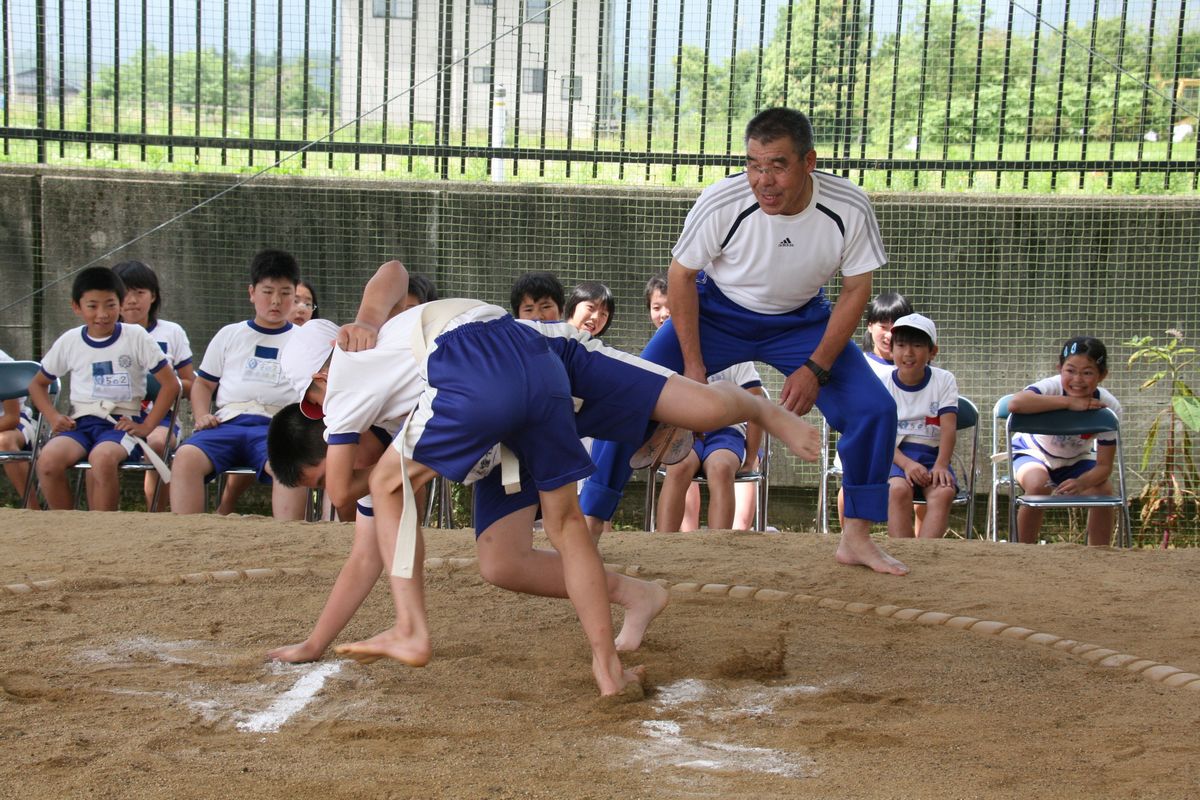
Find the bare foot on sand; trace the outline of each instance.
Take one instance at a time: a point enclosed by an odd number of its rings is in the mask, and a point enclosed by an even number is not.
[[[593,664],[593,673],[600,690],[601,697],[623,700],[639,700],[644,698],[644,690],[642,685],[645,674],[645,667],[640,665],[631,669],[625,669],[620,663],[619,659],[613,659],[606,669],[594,659]]]
[[[880,573],[902,576],[909,573],[908,567],[885,551],[868,535],[860,537],[843,532],[835,557],[838,563],[851,566],[865,566]]]
[[[318,650],[306,641],[300,643],[288,645],[273,649],[266,654],[266,660],[290,663],[304,663],[319,660],[323,654],[324,650]]]
[[[618,652],[628,652],[636,650],[640,645],[648,626],[668,604],[670,600],[668,591],[657,583],[632,579],[622,587],[622,604],[626,610],[623,625],[615,640],[615,647]]]
[[[414,667],[423,667],[429,662],[431,655],[431,647],[427,637],[402,632],[393,627],[367,640],[339,646],[334,649],[337,654],[348,657],[362,664],[369,664],[386,657]]]

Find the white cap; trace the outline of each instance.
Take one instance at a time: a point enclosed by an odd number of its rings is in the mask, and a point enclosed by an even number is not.
[[[900,317],[894,321],[892,327],[893,337],[895,329],[902,328],[910,328],[922,331],[928,335],[933,345],[937,345],[937,334],[936,327],[933,321],[924,315],[913,313]]]
[[[286,379],[299,396],[304,414],[312,419],[312,410],[304,407],[313,405],[304,402],[304,396],[315,373],[319,372],[332,353],[340,327],[328,319],[312,319],[295,330],[283,348],[280,357],[280,366]]]

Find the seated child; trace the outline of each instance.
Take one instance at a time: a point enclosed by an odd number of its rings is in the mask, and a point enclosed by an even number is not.
[[[91,464],[86,477],[88,507],[92,510],[116,511],[119,505],[119,465],[127,459],[140,457],[145,438],[157,428],[174,403],[181,387],[175,373],[156,341],[142,327],[119,322],[125,287],[111,268],[95,267],[81,270],[72,286],[72,309],[86,324],[63,333],[42,359],[42,368],[30,384],[29,396],[55,434],[39,451],[36,470],[49,509],[68,510],[75,506],[67,471],[84,458]],[[59,414],[47,390],[58,376],[70,373],[71,415]],[[149,372],[160,382],[159,402],[143,418],[141,405]]]
[[[564,311],[564,318],[574,327],[595,337],[601,337],[611,324],[615,316],[615,299],[609,288],[602,283],[594,281],[583,281],[576,286],[567,300]]]
[[[27,403],[20,399],[5,400],[0,408],[0,452],[13,452],[30,451],[34,427]],[[28,485],[29,465],[27,461],[6,461],[4,465],[4,470],[19,499]],[[32,509],[40,509],[36,497],[32,491],[24,507]],[[15,360],[1,349],[0,362],[12,362]]]
[[[555,322],[562,319],[564,304],[564,290],[557,278],[551,272],[527,272],[517,278],[510,289],[510,305],[514,319]]]
[[[189,396],[195,377],[192,352],[186,332],[176,323],[158,318],[158,312],[162,304],[162,294],[157,276],[149,266],[139,261],[128,261],[115,265],[113,270],[125,285],[126,291],[121,311],[122,322],[143,327],[151,334],[175,370],[182,384],[183,397]],[[164,454],[169,438],[178,436],[179,426],[177,420],[172,431],[167,428],[168,420],[165,416],[163,421],[147,438],[147,442],[160,455]],[[147,472],[144,481],[144,491],[148,510],[155,511],[153,499],[160,479],[156,472]],[[143,403],[145,409],[152,407],[152,403]]]
[[[272,484],[266,457],[266,436],[270,419],[281,407],[296,400],[294,391],[281,372],[278,358],[295,328],[286,318],[294,306],[295,288],[299,280],[299,268],[293,256],[281,250],[264,250],[255,255],[251,262],[248,295],[255,312],[253,319],[227,325],[217,332],[206,349],[190,394],[196,430],[176,453],[170,491],[172,511],[182,514],[200,513],[204,510],[205,483],[226,470],[242,467],[255,468],[259,482]],[[273,515],[278,519],[302,519],[308,492],[275,484],[271,486]]]
[[[936,327],[931,319],[919,314],[909,314],[896,320],[891,329],[891,349],[895,365],[885,385],[896,402],[898,421],[895,456],[889,480],[888,534],[894,538],[912,538],[914,534],[912,502],[919,489],[926,503],[926,514],[919,531],[920,538],[942,538],[946,531],[950,508],[958,490],[951,464],[956,438],[958,391],[954,376],[948,371],[928,365],[938,352]]]
[[[419,666],[430,658],[420,579],[421,549],[419,528],[409,528],[405,508],[412,512],[410,483],[423,485],[435,472],[418,459],[445,462],[440,471],[461,482],[471,477],[496,440],[510,437],[528,475],[516,494],[487,493],[498,504],[481,512],[481,568],[494,561],[483,553],[491,522],[517,519],[511,514],[521,510],[525,538],[539,498],[546,516],[546,528],[562,560],[561,584],[531,547],[526,573],[524,591],[572,598],[593,648],[593,673],[603,694],[612,694],[637,677],[622,669],[612,642],[607,608],[611,588],[581,517],[571,482],[592,468],[574,438],[585,429],[644,437],[650,407],[693,423],[753,416],[769,421],[794,448],[811,456],[816,444],[808,426],[768,402],[756,406],[747,394],[745,401],[652,368],[636,366],[632,357],[599,355],[608,362],[601,366],[594,359],[601,344],[565,335],[562,326],[518,325],[497,308],[467,301],[449,301],[422,317],[415,309],[388,323],[378,336],[378,348],[393,370],[391,390],[361,391],[356,380],[346,382],[347,406],[359,409],[374,402],[382,419],[412,412],[407,426],[369,476],[384,564],[396,554],[407,559],[392,566],[392,585],[397,611],[397,626],[368,641],[338,648],[338,652],[366,661],[385,656]],[[371,306],[365,298],[356,323],[344,328],[340,341],[375,344],[374,332],[388,303]],[[428,385],[438,387],[436,404],[424,390],[414,399],[411,391],[424,385],[419,367],[425,359],[413,345],[417,324],[428,339],[429,328],[444,328],[428,358]],[[310,403],[319,392],[332,413],[338,404],[334,376],[358,352],[335,350],[327,388],[314,379],[305,396]],[[321,466],[329,486],[331,472],[346,472],[338,463],[339,434],[330,428],[328,457]],[[528,403],[540,408],[538,426],[520,425],[511,433],[492,434],[518,424],[510,418],[527,414]],[[484,417],[469,412],[479,404],[464,402],[467,393],[485,393],[493,413]],[[570,428],[556,435],[547,435],[546,424],[562,413]],[[403,517],[413,536],[395,548],[397,526]],[[646,602],[642,630],[665,602]],[[447,368],[446,359],[473,358],[471,369]],[[572,414],[571,394],[583,400],[578,419]],[[402,454],[399,448],[415,436],[414,454]],[[528,395],[522,402],[498,402],[497,397],[513,400],[513,393]],[[536,439],[536,446],[525,446],[520,437]],[[505,360],[521,362],[525,367],[496,363]],[[438,418],[444,415],[460,417],[452,423]],[[520,540],[503,547],[522,550]],[[544,468],[553,474],[538,478]]]
[[[294,298],[294,304],[292,310],[288,316],[288,320],[294,325],[301,326],[310,320],[319,318],[319,312],[315,287],[311,282],[302,279],[298,282]]]
[[[1095,438],[1089,435],[1077,436],[1017,434],[1013,439],[1013,475],[1026,494],[1114,494],[1111,475],[1115,460],[1116,439]],[[1067,341],[1059,351],[1059,373],[1031,384],[1010,399],[1009,410],[1016,413],[1035,413],[1063,409],[1078,411],[1108,408],[1119,417],[1122,409],[1114,395],[1099,385],[1108,373],[1107,351],[1103,343],[1091,336],[1076,336]],[[1087,533],[1089,546],[1106,546],[1110,544],[1115,519],[1112,507],[1094,507],[1088,511]],[[1038,542],[1044,509],[1020,506],[1017,517],[1018,538],[1021,543]]]
[[[667,294],[667,279],[665,275],[660,273],[653,276],[648,280],[644,290],[644,296],[650,320],[655,330],[661,327],[666,320],[670,318],[669,301]]]

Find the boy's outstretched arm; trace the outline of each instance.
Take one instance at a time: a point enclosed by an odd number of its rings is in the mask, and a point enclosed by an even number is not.
[[[368,482],[371,467],[356,469],[359,446],[357,443],[330,444],[327,450],[325,478],[325,489],[330,501],[338,510],[341,517],[346,519],[358,500],[370,493]]]

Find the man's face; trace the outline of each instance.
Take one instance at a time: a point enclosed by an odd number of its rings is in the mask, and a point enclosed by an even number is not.
[[[763,212],[772,215],[790,215],[799,213],[805,209],[811,197],[811,173],[815,167],[815,151],[811,150],[803,158],[798,155],[791,137],[781,137],[766,143],[756,139],[747,139],[747,176],[752,190]]]

